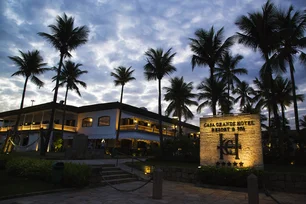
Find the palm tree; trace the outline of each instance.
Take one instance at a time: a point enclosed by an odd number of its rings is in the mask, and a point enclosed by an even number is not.
[[[83,65],[78,63],[77,64],[69,60],[68,60],[63,64],[63,68],[60,73],[59,78],[60,84],[59,82],[59,87],[63,87],[66,83],[66,89],[64,103],[64,108],[62,120],[62,135],[64,130],[64,125],[66,109],[66,103],[68,95],[69,90],[73,91],[74,90],[81,98],[81,94],[79,90],[78,85],[80,85],[85,88],[86,88],[86,83],[80,80],[79,79],[80,76],[89,72],[78,69]],[[57,76],[53,76],[53,81],[57,80]]]
[[[144,67],[145,72],[144,73],[145,76],[148,81],[153,80],[158,80],[158,88],[159,92],[158,101],[159,126],[160,142],[161,152],[163,155],[163,148],[162,144],[163,144],[162,123],[161,102],[161,82],[162,78],[166,75],[168,75],[176,71],[176,68],[172,65],[172,61],[176,53],[171,53],[172,48],[171,48],[164,53],[163,49],[159,48],[155,50],[151,48],[145,52],[145,54],[147,63]]]
[[[239,100],[240,102],[240,106],[241,108],[248,103],[252,103],[253,99],[251,96],[254,92],[254,89],[251,87],[250,87],[248,83],[244,81],[240,82],[242,83],[238,83],[236,89],[234,89],[233,93],[236,94],[238,94],[238,97],[236,98],[234,102],[237,103]]]
[[[242,107],[240,109],[241,113],[252,114],[260,114],[261,127],[267,129],[268,129],[267,125],[263,123],[263,122],[267,120],[267,117],[263,114],[261,114],[261,107],[257,106],[254,107],[253,105],[255,104],[252,103],[248,103],[246,104]]]
[[[282,122],[283,120],[282,127],[282,128],[284,132],[287,128],[286,129],[286,124],[284,119],[286,118],[285,116],[285,112],[286,106],[290,106],[294,98],[291,94],[293,89],[291,81],[287,79],[285,79],[280,76],[277,76],[275,80],[275,93],[277,101],[278,104],[280,105],[282,114]],[[303,95],[299,94],[297,94],[295,100],[303,101]]]
[[[304,128],[306,128],[306,116],[305,114],[301,120],[300,118],[300,125]]]
[[[191,49],[193,53],[191,62],[192,64],[192,68],[193,70],[195,66],[208,66],[210,69],[210,79],[212,80],[214,73],[215,64],[221,60],[221,59],[233,44],[232,38],[227,38],[222,44],[223,38],[224,40],[223,31],[223,27],[215,33],[213,25],[208,31],[203,29],[200,29],[196,30],[195,34],[196,38],[195,39],[191,38],[189,38],[191,42],[190,45]]]
[[[134,71],[135,70],[131,70],[130,71],[131,67],[127,68],[122,66],[118,66],[120,67],[114,69],[115,71],[116,72],[111,72],[111,76],[112,76],[116,79],[114,80],[115,86],[117,86],[121,85],[121,89],[120,104],[119,115],[118,124],[118,128],[116,136],[116,145],[118,142],[120,130],[121,114],[121,108],[123,96],[124,85],[128,82],[136,79],[132,76],[132,75]]]
[[[274,4],[268,0],[262,7],[262,12],[258,12],[250,13],[246,16],[244,15],[238,18],[238,19],[235,23],[243,33],[236,33],[236,38],[238,38],[238,42],[243,44],[254,49],[255,50],[259,49],[265,61],[265,63],[261,71],[269,80],[269,88],[271,93],[274,93],[274,88],[273,77],[272,75],[274,70],[272,69],[270,55],[279,48],[280,40],[279,34],[277,31],[277,10]],[[283,146],[283,137],[280,131],[279,117],[278,113],[278,109],[276,101],[274,94],[271,94],[271,98],[273,106],[273,113],[275,120],[276,118],[275,124],[277,128],[278,133],[280,145],[280,149],[282,156],[284,151]]]
[[[249,72],[244,68],[236,68],[237,64],[243,59],[243,56],[241,55],[232,56],[228,51],[221,59],[218,63],[218,67],[215,68],[216,74],[214,75],[220,78],[221,78],[222,82],[227,83],[228,95],[229,97],[230,95],[230,91],[234,89],[234,83],[237,84],[241,83],[240,79],[236,76],[239,75],[246,74]]]
[[[74,27],[74,18],[68,17],[64,12],[63,17],[57,16],[56,21],[57,21],[56,25],[48,25],[51,30],[51,34],[41,32],[37,33],[51,43],[54,48],[60,52],[60,57],[58,69],[55,89],[54,93],[53,102],[55,104],[57,99],[58,90],[59,82],[59,78],[63,61],[63,59],[67,57],[71,57],[70,51],[74,50],[81,45],[86,43],[88,37],[89,31],[87,27],[85,26],[78,27]],[[47,149],[47,147],[53,127],[54,116],[55,112],[55,106],[54,104],[52,107],[49,127],[44,147],[42,149],[41,154],[44,155]]]
[[[164,100],[169,101],[170,101],[170,103],[165,111],[167,116],[168,116],[172,113],[176,116],[178,117],[179,127],[179,135],[182,136],[181,121],[183,116],[186,120],[191,119],[195,116],[193,114],[188,107],[189,106],[194,105],[198,105],[198,103],[191,99],[196,98],[197,94],[192,93],[193,87],[193,82],[188,83],[184,82],[184,81],[183,77],[180,78],[176,77],[170,80],[171,87],[166,87],[162,88],[167,92],[164,96]]]
[[[226,84],[219,80],[218,80],[214,77],[213,76],[213,81],[207,78],[206,78],[201,82],[197,88],[197,89],[201,91],[198,95],[198,99],[199,101],[204,99],[205,101],[198,106],[197,111],[199,114],[201,111],[203,107],[208,106],[212,109],[213,115],[216,115],[216,106],[217,104],[221,105],[223,101],[228,101],[233,99],[231,97],[229,100],[226,90],[227,89]]]
[[[299,120],[297,102],[295,81],[294,72],[295,72],[294,63],[295,56],[299,55],[302,63],[306,55],[303,51],[306,47],[304,32],[306,29],[306,12],[296,11],[295,13],[293,6],[290,6],[286,13],[286,11],[279,10],[277,14],[279,28],[280,30],[281,41],[281,45],[278,50],[276,58],[279,62],[279,65],[284,66],[285,62],[289,63],[292,88],[292,92],[294,108],[296,130],[299,135],[299,125]]]
[[[21,114],[21,110],[23,109],[25,94],[27,86],[28,80],[30,79],[33,83],[39,87],[42,87],[44,84],[37,76],[51,69],[49,68],[43,68],[48,64],[44,63],[43,64],[43,59],[40,54],[38,50],[33,50],[35,51],[29,51],[26,53],[21,52],[23,51],[19,51],[21,56],[21,57],[17,56],[9,57],[15,64],[17,67],[18,65],[18,71],[17,71],[11,75],[14,76],[24,76],[25,78],[24,86],[20,105],[20,111],[17,117],[16,123],[15,126],[15,134],[18,130],[18,127]]]

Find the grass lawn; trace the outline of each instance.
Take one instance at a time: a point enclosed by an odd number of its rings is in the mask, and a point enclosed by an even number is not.
[[[63,187],[60,186],[54,186],[54,184],[48,183],[41,181],[37,180],[33,180],[25,178],[9,176],[5,170],[0,170],[0,197],[13,195],[22,194],[33,192],[45,191],[49,190],[53,190],[58,189]]]

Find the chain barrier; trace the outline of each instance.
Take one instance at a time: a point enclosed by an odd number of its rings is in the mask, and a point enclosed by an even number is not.
[[[153,180],[153,177],[152,177],[143,184],[140,186],[134,189],[130,189],[128,190],[124,189],[120,189],[111,184],[100,174],[104,182],[112,188],[118,191],[123,192],[132,192],[137,190],[145,186]]]
[[[271,198],[275,203],[280,204],[281,204],[276,198],[272,196],[270,192],[264,187],[263,189],[265,194],[267,197],[271,197]]]

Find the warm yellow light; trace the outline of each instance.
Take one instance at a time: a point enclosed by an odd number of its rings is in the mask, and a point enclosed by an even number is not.
[[[148,123],[148,127],[152,126],[150,125],[152,124]]]
[[[137,123],[137,120],[135,118],[134,123]]]
[[[89,118],[89,121],[92,122],[92,118]]]
[[[294,161],[290,161],[292,162],[289,164],[294,165]]]

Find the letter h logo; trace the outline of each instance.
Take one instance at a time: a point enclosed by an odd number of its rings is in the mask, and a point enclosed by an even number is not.
[[[223,139],[223,134],[219,134],[220,144],[220,145],[216,147],[220,150],[220,159],[223,160],[223,155],[235,155],[235,159],[239,159],[239,149],[241,149],[241,145],[238,142],[238,134],[235,134],[235,142],[234,144],[233,140],[225,139]]]

